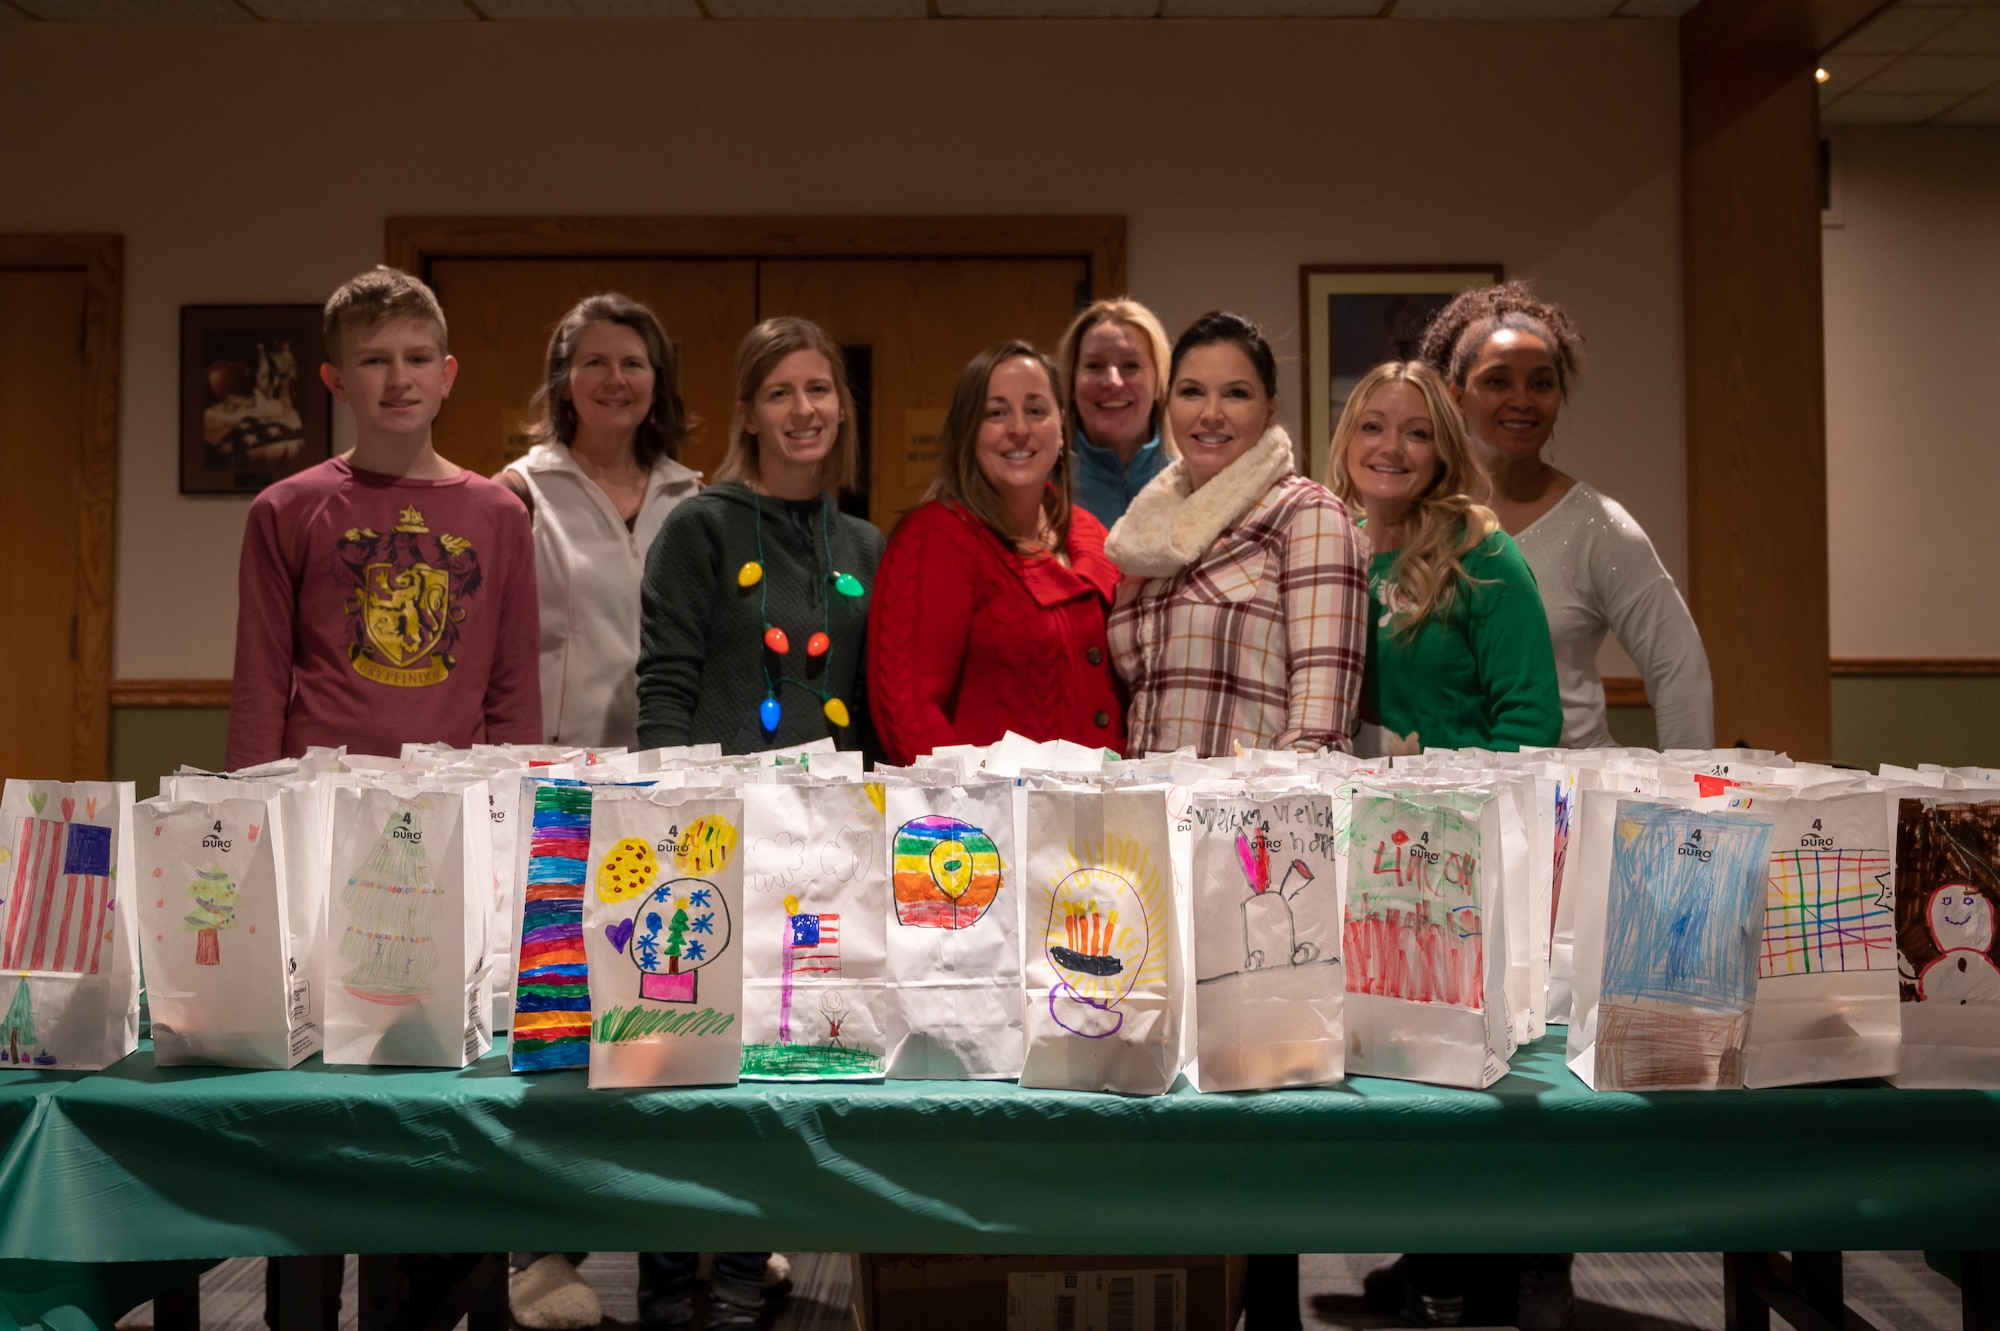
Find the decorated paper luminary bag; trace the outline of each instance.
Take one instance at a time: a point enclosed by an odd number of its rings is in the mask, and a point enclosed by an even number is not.
[[[0,895],[4,895],[4,931],[0,943],[0,1071],[22,1068],[100,1069],[136,1050],[139,988],[137,917],[131,888],[136,876],[132,847],[133,784],[97,782],[66,783],[9,779],[0,798]]]
[[[740,796],[676,789],[636,800],[616,791],[600,791],[593,800],[583,919],[593,1017],[589,1046],[589,1083],[592,1088],[732,1084],[738,1080],[742,1052],[743,922],[741,833],[744,805]]]
[[[1742,1085],[1744,1045],[1757,986],[1773,816],[1786,802],[1762,797],[1646,798],[1589,789],[1581,797],[1580,857],[1573,863],[1576,930],[1573,1018],[1568,1031],[1567,1063],[1586,1084],[1597,1090],[1720,1089]]]
[[[1498,866],[1503,853],[1498,798],[1490,789],[1399,789],[1364,782],[1352,795],[1344,911],[1347,1052],[1346,1072],[1481,1089],[1505,1075],[1515,1046],[1505,987],[1507,964],[1504,891]]]
[[[883,788],[876,783],[783,780],[744,787],[744,1020],[743,1077],[808,1080],[880,1080],[900,1032],[900,1015],[887,978],[888,859],[884,849]]]
[[[275,795],[259,798],[246,796],[211,801],[158,799],[141,802],[134,811],[141,943],[156,1063],[289,1068],[322,1046],[315,1006],[316,977],[293,951],[287,829]]]
[[[326,965],[325,1062],[460,1068],[490,1048],[491,977],[487,935],[491,906],[490,847],[486,782],[417,775],[407,781],[381,777],[378,784],[335,788]]]
[[[1022,1085],[1156,1095],[1170,1089],[1179,1073],[1185,1000],[1180,918],[1172,878],[1166,785],[1137,789],[1030,788],[1026,791],[1025,956],[1027,1053],[1020,1080]]]
[[[923,1079],[1005,1079],[1019,1077],[1024,1057],[1020,873],[1016,850],[1015,785],[1009,780],[974,780],[964,784],[921,785],[889,782],[882,785],[890,894],[884,906],[886,959],[896,1007],[888,1072],[891,1077]]]
[[[1193,796],[1193,919],[1196,1046],[1200,1085],[1203,1091],[1246,1090],[1329,1083],[1341,1079],[1344,1055],[1342,937],[1333,796],[1317,791],[1211,793],[1197,790]]]
[[[338,778],[327,772],[304,769],[319,766],[308,761],[286,771],[272,771],[259,775],[208,773],[185,769],[162,780],[160,801],[214,802],[241,799],[270,802],[274,811],[270,824],[281,833],[272,846],[283,904],[285,968],[291,978],[287,1046],[290,1050],[308,1032],[308,1053],[322,1048],[333,792]],[[141,895],[140,906],[162,910],[157,893],[151,900]],[[158,1038],[159,1016],[154,1010],[156,1055],[164,1049]],[[149,1003],[156,997],[153,975],[147,972]]]
[[[1744,1050],[1745,1085],[1759,1087],[1892,1075],[1897,1070],[1900,1020],[1897,992],[1892,800],[1880,792],[1789,800],[1775,815],[1769,856],[1756,994]]]
[[[1895,811],[1895,892],[1901,1028],[1899,1087],[2000,1089],[2000,942],[1996,942],[1996,919],[2000,919],[2000,797],[1981,790],[1907,790],[1891,793]]]

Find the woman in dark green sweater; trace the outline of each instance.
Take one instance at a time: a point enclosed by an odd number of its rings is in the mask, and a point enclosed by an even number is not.
[[[831,736],[841,749],[876,749],[865,711],[865,643],[868,596],[885,541],[878,528],[838,511],[828,488],[854,481],[857,426],[840,350],[822,329],[801,318],[771,318],[754,327],[738,352],[738,403],[718,483],[685,500],[670,514],[650,550],[642,585],[641,651],[638,664],[639,740],[646,747],[715,742],[728,754],[786,747]]]
[[[1445,383],[1427,364],[1392,361],[1376,367],[1353,390],[1333,435],[1328,484],[1360,518],[1370,545],[1370,633],[1362,687],[1361,718],[1383,728],[1389,753],[1416,753],[1427,747],[1475,747],[1504,751],[1560,743],[1562,714],[1551,638],[1542,602],[1530,568],[1491,510],[1477,501],[1487,488]]]

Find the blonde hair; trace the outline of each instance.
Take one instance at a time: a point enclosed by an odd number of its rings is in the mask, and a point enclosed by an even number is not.
[[[1083,337],[1092,329],[1106,322],[1120,323],[1138,330],[1152,358],[1155,382],[1155,396],[1151,418],[1152,428],[1169,457],[1178,457],[1179,451],[1163,421],[1171,356],[1171,343],[1160,320],[1146,306],[1126,296],[1093,302],[1075,317],[1059,341],[1055,361],[1060,370],[1059,392],[1065,421],[1070,430],[1082,429],[1075,402],[1076,373]]]
[[[1055,392],[1059,379],[1054,363],[1031,344],[1018,339],[997,343],[975,356],[962,373],[946,415],[937,474],[925,496],[925,501],[954,501],[988,527],[1009,550],[1015,547],[1017,537],[1007,528],[998,495],[977,463],[977,444],[994,371],[1008,361],[1023,357],[1042,369]],[[1073,509],[1073,490],[1066,437],[1048,481],[1052,491],[1043,498],[1042,511],[1049,519],[1059,553],[1068,551]]]
[[[406,318],[429,322],[436,332],[440,355],[448,354],[446,318],[432,288],[410,274],[379,264],[344,283],[330,296],[323,309],[323,330],[327,360],[338,366],[341,362],[344,336],[351,327],[371,328],[389,319]]]
[[[1431,366],[1419,361],[1381,363],[1365,374],[1350,393],[1334,431],[1326,484],[1353,510],[1365,517],[1365,505],[1350,476],[1347,458],[1362,413],[1379,387],[1396,382],[1411,384],[1422,394],[1433,423],[1433,446],[1439,465],[1438,474],[1416,504],[1414,535],[1398,552],[1392,576],[1411,604],[1398,612],[1398,635],[1412,634],[1430,615],[1450,609],[1459,584],[1473,582],[1461,561],[1500,527],[1495,513],[1482,502],[1491,494],[1489,478],[1469,446],[1464,421],[1442,377]]]
[[[785,316],[763,320],[748,333],[739,348],[736,367],[738,399],[726,452],[716,475],[716,481],[739,480],[754,485],[761,480],[757,437],[748,430],[751,403],[762,384],[785,358],[799,351],[818,351],[829,364],[841,416],[835,443],[822,462],[821,485],[827,488],[852,488],[856,478],[858,425],[841,349],[823,329],[807,319]]]

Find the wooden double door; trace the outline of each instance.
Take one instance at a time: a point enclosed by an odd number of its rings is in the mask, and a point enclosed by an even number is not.
[[[862,482],[846,504],[886,530],[922,497],[934,474],[943,414],[964,364],[981,349],[1001,339],[1020,336],[1053,353],[1056,340],[1092,287],[1085,257],[619,258],[437,256],[426,267],[447,314],[460,377],[435,429],[440,452],[460,464],[490,475],[525,450],[531,397],[543,377],[548,338],[555,323],[580,297],[612,289],[649,304],[680,351],[682,392],[698,425],[681,460],[711,476],[722,459],[735,403],[734,363],[739,342],[758,320],[784,314],[818,322],[845,349],[862,428]]]

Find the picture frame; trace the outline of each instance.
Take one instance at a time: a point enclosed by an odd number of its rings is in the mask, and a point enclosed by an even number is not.
[[[180,493],[184,495],[227,494],[249,495],[331,456],[332,400],[318,373],[325,358],[321,305],[190,305],[181,307],[180,404]]]
[[[1305,433],[1304,462],[1312,479],[1325,480],[1331,433],[1349,390],[1368,369],[1385,360],[1411,358],[1418,338],[1431,317],[1459,292],[1504,281],[1504,267],[1500,263],[1443,263],[1400,265],[1300,265],[1303,394],[1301,424]]]

